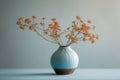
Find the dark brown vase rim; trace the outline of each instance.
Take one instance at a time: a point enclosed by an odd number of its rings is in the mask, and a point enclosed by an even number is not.
[[[69,46],[59,46],[62,47],[71,47]]]

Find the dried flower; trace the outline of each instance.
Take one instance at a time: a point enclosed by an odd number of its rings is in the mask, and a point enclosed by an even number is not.
[[[30,30],[34,29],[33,28],[30,24],[29,29]]]
[[[50,19],[54,22],[56,21],[56,18],[54,18]]]
[[[73,36],[70,38],[73,43],[74,43],[78,42],[78,38],[74,36]]]
[[[25,21],[25,23],[29,24],[31,22],[30,18],[26,18]]]
[[[93,30],[97,29],[96,28],[96,26],[93,26]]]
[[[38,18],[36,16],[32,16],[32,19],[28,18],[24,18],[22,17],[18,18],[18,19],[16,23],[20,28],[20,29],[24,30],[26,27],[30,30],[32,30],[40,36],[45,40],[50,42],[53,43],[57,44],[61,46],[62,45],[68,46],[74,43],[77,43],[79,41],[90,41],[91,43],[95,43],[95,40],[98,40],[99,38],[98,34],[95,34],[91,33],[91,30],[95,30],[96,28],[96,26],[94,26],[93,27],[92,22],[91,20],[87,20],[87,22],[86,22],[83,20],[82,20],[80,16],[76,16],[77,21],[75,20],[72,21],[72,27],[68,27],[63,31],[62,31],[59,21],[55,18],[51,18],[51,21],[53,22],[47,23],[43,20],[47,19],[44,17],[42,17],[40,22],[39,25],[36,21],[35,23],[34,19]],[[67,40],[67,43],[66,44],[62,44],[62,40]],[[32,22],[31,22],[32,20],[34,21]],[[64,39],[63,37],[64,35]]]
[[[15,23],[18,25],[22,24],[21,23],[21,21],[19,20]]]
[[[46,18],[47,17],[42,17],[42,20],[45,20]]]
[[[76,21],[72,21],[73,24],[76,24]]]
[[[80,22],[83,23],[84,23],[84,21],[80,19]]]
[[[45,23],[44,22],[40,22],[41,27],[42,26],[45,26]]]
[[[84,36],[82,40],[85,41],[87,40]]]
[[[32,16],[33,19],[36,19],[36,16]]]
[[[20,29],[24,30],[23,29],[26,27],[24,25],[20,24]]]
[[[80,20],[80,16],[76,16],[76,19]]]
[[[99,35],[97,33],[95,38],[98,40],[99,39]]]
[[[90,20],[88,20],[88,23],[92,23],[92,21]]]

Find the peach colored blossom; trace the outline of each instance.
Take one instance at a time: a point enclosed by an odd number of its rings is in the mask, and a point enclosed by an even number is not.
[[[32,16],[33,19],[36,19],[36,16]]]
[[[25,24],[26,22],[27,24],[31,23],[31,19],[30,18],[26,18],[25,20]]]
[[[97,27],[93,25],[91,20],[84,21],[80,16],[76,16],[76,20],[73,20],[71,26],[69,26],[63,31],[61,26],[58,20],[56,19],[58,18],[51,18],[51,21],[53,22],[49,22],[45,21],[46,17],[42,17],[40,22],[39,23],[34,20],[35,19],[38,17],[34,16],[30,17],[32,18],[26,18],[22,17],[18,18],[18,21],[17,19],[16,23],[19,27],[19,28],[23,30],[27,28],[30,30],[34,31],[38,35],[45,40],[50,42],[53,43],[60,45],[60,46],[63,45],[62,42],[62,38],[66,38],[67,42],[66,40],[67,43],[64,45],[68,46],[72,45],[70,44],[77,43],[79,41],[88,41],[92,43],[96,43],[94,42],[99,39],[99,35],[97,34],[95,34],[91,31],[94,31],[96,28]]]

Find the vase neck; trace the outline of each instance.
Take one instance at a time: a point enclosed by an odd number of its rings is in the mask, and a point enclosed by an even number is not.
[[[70,46],[59,46],[59,48],[70,48]]]

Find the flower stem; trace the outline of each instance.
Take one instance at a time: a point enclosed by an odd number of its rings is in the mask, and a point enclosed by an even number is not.
[[[59,44],[55,42],[47,39],[41,35],[38,31],[36,31],[37,35],[38,35],[44,39],[45,40],[52,43],[57,44]]]

